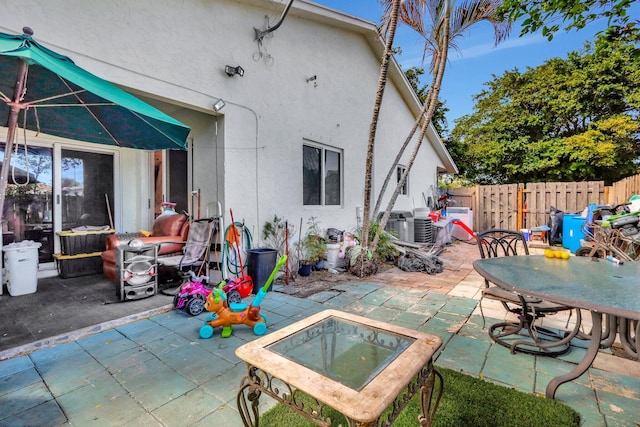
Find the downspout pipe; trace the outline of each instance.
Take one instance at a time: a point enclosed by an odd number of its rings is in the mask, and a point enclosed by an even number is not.
[[[263,38],[268,34],[276,30],[280,27],[284,20],[294,0],[290,0],[286,7],[284,11],[278,22],[272,27],[268,27],[267,29],[263,30],[254,27],[255,33],[255,41],[262,42]]]

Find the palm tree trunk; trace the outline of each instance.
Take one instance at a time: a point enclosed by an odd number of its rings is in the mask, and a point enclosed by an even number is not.
[[[389,170],[378,195],[372,218],[376,218],[379,213],[384,193],[385,193],[394,171],[406,149],[418,128],[420,128],[428,107],[430,103],[426,102],[423,106],[420,114],[404,142]],[[433,81],[428,93],[426,99],[430,98],[433,85]]]
[[[371,186],[373,170],[373,162],[375,139],[380,109],[386,84],[389,64],[392,54],[392,47],[397,25],[398,15],[401,0],[394,0],[391,13],[388,35],[382,60],[377,91],[373,111],[373,115],[370,127],[366,159],[363,210],[362,239],[361,245],[366,248],[368,244],[368,236],[370,225],[371,191]]]
[[[394,192],[381,219],[378,230],[373,241],[368,248],[374,252],[380,238],[380,233],[383,231],[390,216],[391,211],[404,184],[410,171],[422,143],[436,107],[443,77],[446,66],[449,45],[450,29],[449,14],[445,14],[443,25],[442,36],[439,45],[437,64],[434,76],[434,83],[427,104],[429,107],[422,123],[421,130],[403,174],[400,180],[397,184]]]

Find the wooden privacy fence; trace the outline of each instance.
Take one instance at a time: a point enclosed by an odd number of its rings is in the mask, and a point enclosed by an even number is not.
[[[494,228],[502,228],[516,230],[523,228],[531,228],[547,224],[552,207],[567,213],[575,213],[582,212],[590,203],[601,204],[607,203],[607,197],[603,181],[594,182],[570,182],[487,185],[457,189],[452,192],[457,206],[464,206],[471,207],[473,211],[473,224],[476,231]]]
[[[551,206],[566,213],[580,213],[590,204],[616,204],[628,200],[633,194],[640,194],[640,174],[617,182],[610,186],[605,186],[603,181],[538,183],[491,185],[454,189],[449,190],[458,207],[470,207],[473,211],[473,229],[477,231],[491,228],[522,229],[548,224]]]
[[[635,175],[621,180],[613,184],[610,188],[609,192],[608,203],[614,205],[628,200],[632,195],[636,194],[640,194],[640,175]]]

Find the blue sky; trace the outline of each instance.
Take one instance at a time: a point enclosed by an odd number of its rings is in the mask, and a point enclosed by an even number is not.
[[[527,35],[519,38],[520,31],[517,26],[513,29],[509,38],[496,47],[494,46],[493,29],[489,23],[483,22],[472,28],[457,42],[460,52],[451,49],[440,96],[450,110],[447,116],[449,129],[454,129],[454,120],[473,111],[474,102],[472,97],[480,93],[484,87],[484,83],[493,80],[493,75],[500,76],[506,71],[516,69],[524,73],[528,67],[533,68],[554,57],[564,58],[568,52],[581,50],[586,41],[593,41],[597,32],[606,27],[606,22],[596,22],[579,31],[559,31],[551,42],[539,34]],[[402,48],[402,55],[396,57],[404,70],[415,66],[422,67],[422,56],[423,44],[417,34],[404,27],[399,27],[394,44]],[[382,13],[377,0],[313,0],[316,2],[346,13],[377,23]],[[424,68],[427,73],[430,59],[428,56]]]

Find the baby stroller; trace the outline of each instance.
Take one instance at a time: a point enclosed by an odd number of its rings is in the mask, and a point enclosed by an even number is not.
[[[197,277],[205,276],[208,258],[211,245],[211,239],[216,229],[218,223],[215,218],[205,218],[207,219],[194,220],[190,225],[187,240],[183,248],[182,254],[164,257],[159,257],[157,261],[159,267],[160,273],[173,279],[178,278],[181,284],[187,282],[189,278],[189,272],[193,271]],[[167,292],[164,288],[161,292],[174,296],[178,289],[173,292]]]

